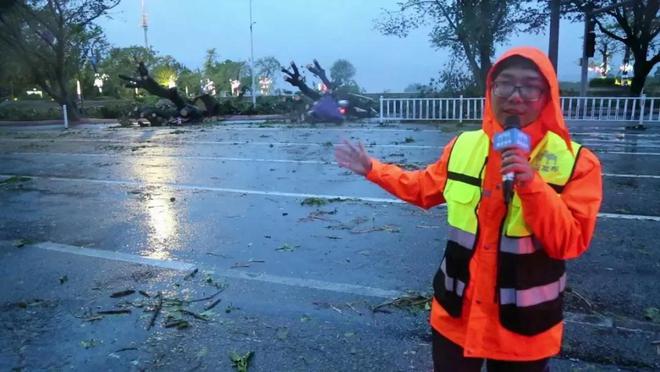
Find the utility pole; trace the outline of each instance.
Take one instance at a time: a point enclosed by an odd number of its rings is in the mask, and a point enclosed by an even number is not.
[[[581,72],[580,93],[580,97],[584,97],[586,96],[588,80],[588,58],[587,52],[588,34],[591,26],[590,23],[594,21],[591,20],[592,14],[591,7],[587,6],[589,7],[584,11],[584,33],[582,53],[581,64]]]
[[[251,88],[252,102],[253,108],[256,108],[256,95],[255,82],[254,59],[253,34],[253,27],[254,23],[252,19],[252,0],[250,0],[249,3],[250,11],[249,9],[250,19],[250,33],[251,55],[250,63],[251,65]]]
[[[559,30],[559,26],[560,4],[561,0],[550,0],[550,12],[551,10],[550,20],[549,41],[548,54],[557,75],[558,73],[558,48]]]
[[[148,26],[147,16],[145,8],[145,0],[141,0],[142,21],[141,24],[144,34],[144,40],[145,48],[149,50],[148,36],[147,38]]]

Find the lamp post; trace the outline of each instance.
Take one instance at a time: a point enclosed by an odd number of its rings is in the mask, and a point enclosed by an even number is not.
[[[253,25],[254,23],[252,19],[252,0],[250,0],[249,3],[250,27],[250,34],[251,56],[250,62],[251,68],[251,82],[252,102],[253,108],[256,108],[256,94],[255,83],[254,60],[253,36]]]
[[[145,48],[149,50],[148,36],[147,38],[148,26],[147,16],[145,8],[145,4],[144,0],[142,0],[141,3],[142,17],[142,21],[141,25],[143,29],[144,35],[144,40]]]

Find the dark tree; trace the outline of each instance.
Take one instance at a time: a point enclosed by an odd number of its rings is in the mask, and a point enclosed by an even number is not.
[[[597,14],[594,20],[600,32],[615,40],[624,44],[630,51],[634,57],[633,68],[634,74],[630,89],[631,95],[639,95],[643,90],[647,77],[653,69],[654,65],[660,62],[660,52],[658,47],[657,36],[660,31],[660,22],[658,16],[659,0],[637,0],[628,5],[617,7],[605,12]],[[588,9],[597,9],[607,7],[620,2],[615,0],[575,0],[566,6],[566,11],[572,14],[573,19],[583,20],[584,11]]]
[[[431,26],[430,38],[432,46],[439,49],[450,49],[455,59],[467,64],[481,91],[484,89],[487,73],[491,66],[496,46],[505,42],[512,36],[520,32],[537,33],[542,31],[547,18],[547,1],[511,0],[409,0],[399,3],[398,9],[384,11],[384,16],[376,20],[376,28],[384,34],[406,37],[410,31],[424,25]]]
[[[60,104],[66,104],[71,120],[78,120],[80,115],[74,92],[74,78],[83,67],[93,49],[103,38],[102,30],[93,23],[121,1],[119,0],[16,0],[11,7],[5,7],[4,1],[0,15],[0,45],[4,48],[10,50],[19,61],[24,74],[47,94]]]

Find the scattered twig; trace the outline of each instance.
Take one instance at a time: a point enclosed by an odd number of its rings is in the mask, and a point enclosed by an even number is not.
[[[221,299],[217,299],[212,303],[207,306],[206,306],[204,310],[207,311],[212,309],[216,306],[221,302]]]
[[[82,318],[83,321],[93,322],[94,321],[102,320],[104,317],[101,315],[96,315],[98,316],[93,316],[85,318]]]
[[[246,262],[236,262],[229,268],[244,268],[251,267],[251,264],[254,263],[265,263],[265,261],[263,260],[250,259]]]
[[[246,268],[250,267],[250,264],[248,263],[237,263],[239,262],[235,263],[229,268]]]
[[[371,228],[362,230],[351,229],[351,233],[355,234],[368,233],[382,231],[386,231],[392,233],[396,233],[400,231],[398,227],[389,225],[383,225],[385,226]]]
[[[97,314],[100,315],[113,315],[126,314],[130,314],[132,310],[128,309],[118,309],[116,310],[106,310],[98,311]]]
[[[151,296],[146,292],[142,290],[138,291],[138,293],[147,298],[151,298]]]
[[[394,306],[400,308],[406,308],[410,310],[415,310],[413,309],[421,310],[426,308],[428,303],[430,303],[432,296],[430,295],[412,293],[412,294],[402,296],[375,306],[372,308],[372,312],[389,312],[383,308],[390,306]]]
[[[208,321],[208,318],[198,314],[192,311],[184,309],[179,310],[181,313],[189,315],[199,320]]]
[[[147,330],[151,329],[154,325],[156,320],[162,308],[163,301],[162,294],[160,291],[156,296],[158,298],[158,302],[155,308],[149,323]]]
[[[192,300],[186,301],[192,303],[197,302],[201,302],[213,299],[215,297],[219,294],[224,291],[226,287],[224,287],[222,288],[212,295],[203,298]]]
[[[197,274],[198,270],[198,268],[195,268],[194,270],[185,276],[184,277],[183,279],[186,280],[188,280],[192,278]]]
[[[112,298],[118,298],[127,296],[135,293],[135,290],[123,290],[125,291],[121,291],[113,293],[109,296]]]
[[[137,350],[139,349],[136,347],[124,347],[126,348],[122,348],[115,351],[115,353],[126,351]]]
[[[346,305],[355,312],[359,314],[362,314],[357,310],[356,310],[354,306],[350,303],[347,302]]]
[[[229,256],[221,254],[210,252],[205,253],[208,255],[215,256],[223,258],[229,258]]]
[[[339,309],[333,305],[331,304],[328,305],[334,310],[341,314],[343,314],[343,312]]]
[[[574,294],[577,298],[584,302],[592,311],[593,307],[593,306],[589,300],[574,289],[571,288],[570,293]]]
[[[178,329],[182,329],[190,327],[190,323],[184,320],[175,320],[170,322],[169,322],[164,325],[165,328],[171,328],[175,327]]]

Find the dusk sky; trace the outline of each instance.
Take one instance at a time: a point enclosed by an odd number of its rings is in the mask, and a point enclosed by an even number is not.
[[[425,83],[436,76],[449,55],[448,51],[434,49],[429,42],[428,29],[415,31],[403,39],[392,36],[384,36],[374,29],[374,23],[383,8],[394,9],[398,0],[253,0],[254,42],[255,60],[265,56],[275,56],[283,65],[294,59],[299,64],[308,64],[316,57],[327,70],[338,57],[351,61],[357,70],[356,81],[369,92],[390,91],[399,92],[412,83]],[[201,67],[207,49],[215,47],[221,59],[250,60],[249,21],[249,0],[145,0],[149,22],[149,44],[160,53],[171,55],[190,68]],[[143,32],[140,26],[140,0],[123,0],[120,5],[110,12],[112,19],[104,19],[99,22],[106,32],[109,42],[115,46],[143,45]],[[578,61],[581,53],[582,25],[562,21],[560,29],[559,70],[560,80],[578,81],[579,77]],[[521,35],[512,39],[508,44],[498,47],[498,54],[510,46],[531,45],[547,51],[548,40],[546,32],[537,35]],[[276,85],[286,88],[281,79]],[[617,56],[613,59],[618,63],[621,58]]]

